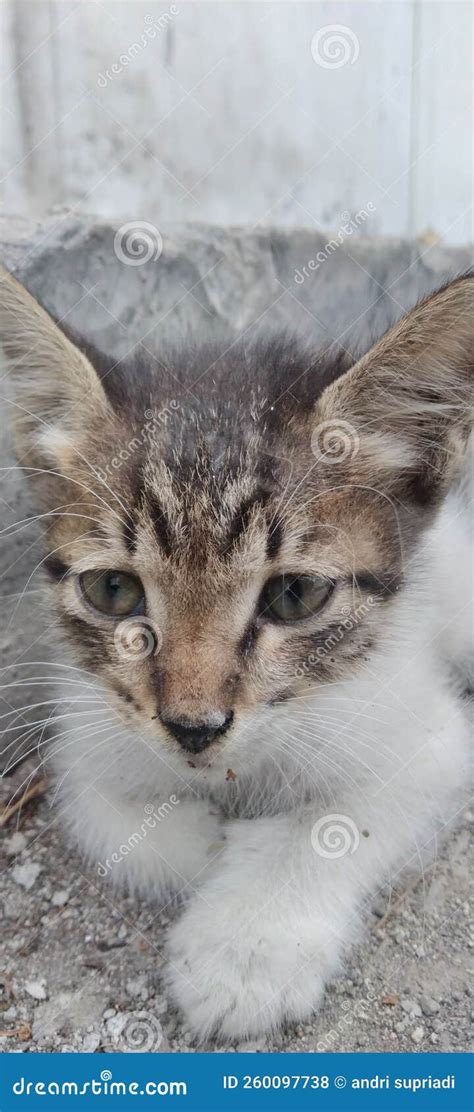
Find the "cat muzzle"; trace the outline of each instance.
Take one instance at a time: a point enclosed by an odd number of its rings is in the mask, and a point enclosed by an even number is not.
[[[217,737],[226,733],[233,721],[234,715],[231,711],[218,726],[207,722],[195,722],[183,719],[174,720],[160,716],[160,721],[186,751],[196,754],[201,752],[209,746]]]

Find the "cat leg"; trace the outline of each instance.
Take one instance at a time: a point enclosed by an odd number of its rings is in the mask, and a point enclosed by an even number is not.
[[[344,879],[348,864],[318,860],[311,845],[311,830],[316,816],[298,818],[288,816],[232,822],[227,829],[226,845],[217,868],[201,889],[205,902],[193,901],[172,930],[169,949],[171,990],[190,1027],[202,1040],[217,1033],[226,1038],[254,1036],[279,1027],[285,1019],[301,1022],[318,1006],[326,982],[338,967],[347,936],[353,938],[356,932],[357,901],[350,898]]]

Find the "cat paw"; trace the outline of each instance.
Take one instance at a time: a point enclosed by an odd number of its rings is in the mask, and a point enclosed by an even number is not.
[[[184,1013],[188,1026],[201,1042],[213,1036],[228,1039],[252,1037],[280,1028],[285,1021],[299,1022],[307,1018],[319,1003],[323,990],[323,980],[316,968],[316,963],[281,923],[257,916],[250,906],[247,913],[241,899],[231,908],[222,909],[210,908],[194,902],[176,924],[170,936],[168,978],[173,998]]]

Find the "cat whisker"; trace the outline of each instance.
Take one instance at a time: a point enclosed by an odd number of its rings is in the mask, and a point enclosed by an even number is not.
[[[114,742],[116,739],[116,735],[113,730],[102,739],[86,753],[81,753],[81,754],[77,761],[70,765],[62,778],[58,781],[54,795],[51,801],[51,807],[53,807],[58,794],[65,782],[67,778],[78,764],[89,757],[94,754],[114,737]],[[64,751],[60,749],[53,755],[56,757],[58,753]],[[94,779],[98,779],[97,774]]]
[[[23,762],[31,753],[37,751],[39,755],[40,748],[48,745],[52,745],[56,738],[60,738],[72,735],[86,729],[93,730],[102,726],[101,722],[97,723],[83,723],[74,730],[68,731],[63,731],[59,734],[44,737],[44,727],[42,733],[31,748],[25,752],[22,750],[16,760],[19,746],[2,774],[4,778],[11,773],[17,765]],[[31,731],[27,738],[22,739],[20,745],[23,746],[28,739],[36,733],[36,729]],[[53,718],[46,721],[45,725],[55,722]]]
[[[45,474],[49,476],[53,475],[77,486],[99,500],[107,511],[113,514],[124,528],[126,527],[126,521],[95,491],[90,487],[69,475],[63,473],[53,468],[48,469],[22,465],[15,465],[9,468],[0,468],[0,471],[5,470],[12,470],[23,471],[38,474]],[[121,506],[130,522],[131,516],[124,505]],[[108,488],[113,495],[120,504],[120,501],[112,490]],[[93,472],[89,464],[89,469]]]
[[[13,609],[6,631],[8,632],[13,622],[30,583],[36,573],[45,563],[49,559],[62,549],[64,546],[63,544],[46,553],[33,569],[18,600]],[[73,541],[68,541],[68,546],[72,548],[72,544],[76,544],[81,543],[84,538],[93,534],[93,530],[90,530],[83,533]]]

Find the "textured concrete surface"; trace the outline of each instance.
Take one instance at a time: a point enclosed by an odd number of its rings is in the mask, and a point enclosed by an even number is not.
[[[470,252],[432,244],[350,239],[328,250],[331,234],[253,232],[192,226],[171,228],[163,237],[162,255],[139,266],[128,265],[114,246],[115,228],[58,212],[44,225],[36,227],[5,217],[0,224],[1,257],[52,312],[119,358],[138,342],[158,353],[163,337],[181,337],[187,330],[225,328],[234,336],[267,326],[297,328],[318,348],[337,340],[350,350],[359,353],[421,296],[471,264]],[[47,800],[39,797],[10,818],[3,843],[0,895],[6,923],[0,967],[0,1028],[4,1049],[131,1049],[142,1037],[156,1049],[193,1049],[191,1039],[166,999],[160,977],[164,939],[172,910],[141,906],[106,887],[65,844]],[[468,936],[467,825],[456,832],[433,866],[397,904],[399,893],[379,893],[375,901],[374,930],[355,954],[344,980],[330,988],[321,1016],[301,1029],[288,1031],[276,1042],[263,1040],[252,1049],[416,1050],[468,1048],[471,1002],[468,987],[473,945]],[[1,467],[0,478],[0,567],[3,620],[0,633],[0,724],[27,724],[29,712],[20,708],[51,695],[47,687],[28,689],[28,676],[47,675],[49,654],[54,650],[54,624],[42,603],[41,576],[34,570],[42,555],[35,521],[22,523],[32,511],[21,473],[10,469],[9,414],[3,383],[0,404]],[[34,768],[35,762],[3,781],[4,802]],[[307,266],[320,252],[324,257],[315,270]],[[36,736],[25,734],[25,745],[33,745]]]
[[[470,6],[468,0],[436,0],[368,3],[363,0],[244,0],[173,3],[169,0],[103,0],[100,9],[93,0],[3,0],[0,9],[4,79],[2,89],[2,190],[6,207],[30,216],[61,202],[109,220],[122,212],[166,227],[170,220],[194,220],[257,225],[336,227],[371,201],[374,207],[363,228],[368,234],[413,235],[432,228],[461,245],[471,236],[472,164],[470,145],[472,68]]]

